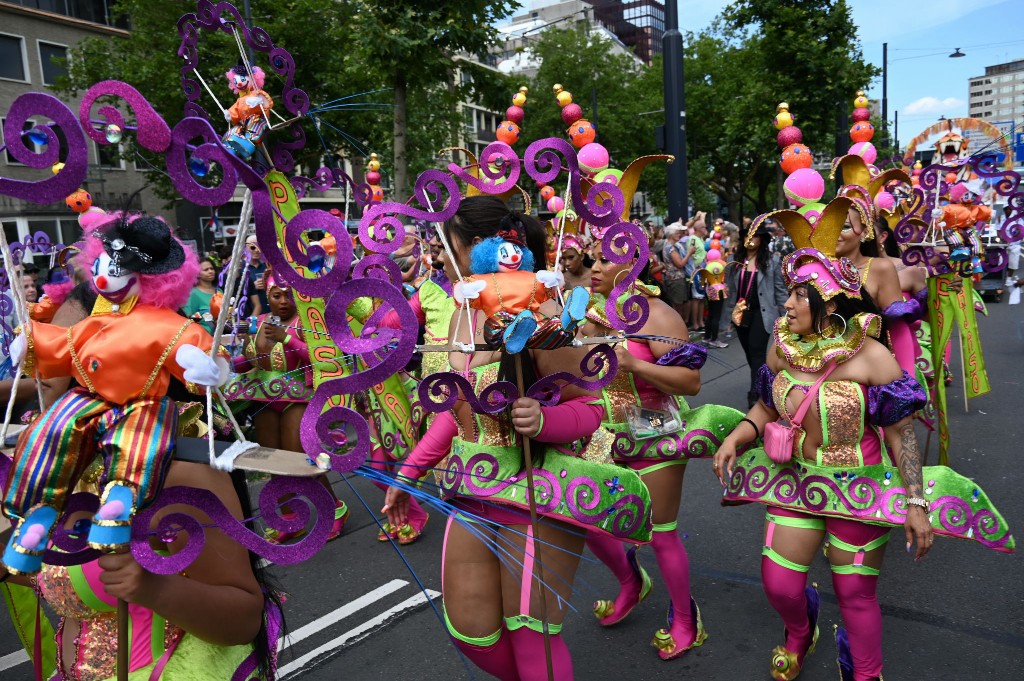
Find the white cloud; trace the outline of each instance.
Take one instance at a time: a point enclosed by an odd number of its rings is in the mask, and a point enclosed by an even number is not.
[[[953,109],[964,106],[965,102],[959,98],[953,97],[949,97],[942,99],[931,96],[926,96],[918,99],[903,107],[901,111],[909,115],[916,115],[939,114],[947,113]]]

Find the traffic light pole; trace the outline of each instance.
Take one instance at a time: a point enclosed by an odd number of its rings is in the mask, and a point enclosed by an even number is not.
[[[668,167],[668,221],[673,222],[680,217],[685,221],[688,217],[688,170],[686,150],[686,123],[682,36],[678,28],[678,0],[667,0],[665,4],[666,28],[663,38],[665,132],[665,150],[676,158]]]

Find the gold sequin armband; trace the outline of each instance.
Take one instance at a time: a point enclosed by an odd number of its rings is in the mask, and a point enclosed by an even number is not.
[[[30,376],[35,373],[36,365],[36,360],[34,342],[34,338],[32,334],[26,331],[23,325],[19,325],[14,330],[15,336],[22,333],[26,334],[26,352],[21,364],[20,370],[22,374]]]

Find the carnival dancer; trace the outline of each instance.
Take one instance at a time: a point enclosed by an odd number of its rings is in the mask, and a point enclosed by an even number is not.
[[[449,455],[438,478],[443,494],[450,499],[456,513],[449,519],[442,557],[442,580],[446,623],[456,646],[479,668],[504,680],[546,680],[545,636],[549,639],[554,679],[573,679],[571,656],[560,634],[584,540],[585,529],[613,533],[623,541],[644,542],[650,539],[649,496],[638,475],[601,461],[609,461],[607,450],[591,454],[591,446],[575,447],[568,443],[586,442],[601,423],[601,409],[594,395],[566,386],[557,405],[543,408],[533,399],[520,397],[506,414],[474,413],[466,400],[458,401],[452,411],[440,414],[417,447],[404,462],[399,477],[414,481]],[[499,198],[478,196],[464,199],[445,227],[455,261],[442,254],[448,277],[457,282],[457,272],[468,272],[472,245],[493,237],[511,222],[525,229],[525,243],[538,263],[544,262],[545,232],[539,223],[527,215],[512,214]],[[539,523],[530,525],[524,488],[523,451],[524,437],[533,443],[535,474],[560,487],[563,480],[584,482],[594,493],[585,511],[568,509],[561,489],[555,507],[538,502]],[[448,354],[452,369],[475,382],[476,392],[498,380],[515,380],[513,356],[499,350]],[[578,364],[581,356],[577,348],[564,347],[554,350],[525,350],[521,358],[525,382]],[[483,343],[484,312],[475,312],[473,324],[452,322],[452,341]],[[392,524],[401,525],[406,519],[407,493],[399,486],[388,490],[385,509]],[[550,301],[541,307],[541,313],[557,319],[557,307]],[[621,513],[625,503],[633,514],[628,519]],[[489,466],[490,473],[481,473],[477,466]]]
[[[875,594],[890,526],[903,524],[908,552],[916,542],[916,559],[922,559],[932,547],[934,531],[972,538],[1000,551],[1013,549],[1012,537],[980,488],[945,467],[923,468],[911,417],[925,402],[924,390],[895,360],[879,339],[881,320],[851,260],[836,256],[836,245],[848,219],[850,199],[838,196],[823,210],[814,227],[793,210],[774,213],[798,247],[784,262],[783,271],[790,290],[785,316],[777,321],[766,363],[759,372],[759,401],[722,444],[714,459],[715,472],[726,487],[724,502],[757,501],[768,505],[761,566],[765,594],[785,623],[785,641],[771,652],[771,676],[788,681],[795,678],[818,639],[818,598],[815,588],[807,587],[807,571],[823,540],[833,575],[833,584],[847,631],[840,628],[837,635],[844,681],[882,679],[881,611]],[[964,504],[964,514],[982,513],[993,520],[982,537],[965,528],[978,522],[966,518],[964,530],[943,525],[947,503]],[[736,453],[764,435],[765,448]],[[930,501],[939,505],[929,516]]]
[[[707,637],[698,606],[690,593],[688,556],[678,533],[678,519],[687,460],[694,456],[710,456],[720,439],[715,435],[738,423],[743,413],[713,404],[690,410],[682,395],[696,395],[700,388],[700,369],[708,357],[705,346],[689,342],[686,324],[676,311],[658,298],[658,289],[637,282],[635,291],[624,294],[623,300],[636,291],[647,297],[651,313],[638,334],[652,340],[629,340],[617,346],[618,372],[613,382],[602,391],[604,410],[602,427],[615,435],[611,451],[616,463],[639,474],[651,493],[653,527],[652,548],[669,595],[668,626],[657,631],[652,642],[662,660],[674,659],[703,644]],[[586,546],[617,576],[620,591],[615,600],[597,600],[593,611],[603,627],[622,621],[652,590],[652,581],[638,561],[636,544],[625,550],[621,542],[605,534],[590,534]],[[603,336],[615,333],[605,313],[605,302],[618,281],[635,266],[635,259],[619,265],[607,259],[600,241],[595,244],[591,283],[593,300],[588,311],[584,335]]]
[[[279,279],[268,268],[263,278],[270,311],[254,319],[249,334],[241,335],[242,354],[234,359],[234,367],[238,375],[224,388],[227,399],[253,401],[259,406],[254,418],[257,441],[264,447],[298,453],[303,452],[300,435],[300,426],[306,406],[313,393],[311,363],[304,332],[300,325],[293,293],[284,281]],[[335,499],[335,518],[329,540],[342,534],[349,513],[347,505],[335,495],[325,474],[318,477]],[[270,532],[273,539],[282,543],[303,533],[301,529],[293,533]],[[294,512],[284,509],[284,517],[294,517]]]
[[[35,573],[41,568],[42,552],[74,484],[95,457],[104,457],[102,505],[89,532],[89,544],[100,550],[117,550],[128,545],[134,512],[150,503],[162,485],[174,448],[175,405],[166,395],[172,375],[187,383],[218,387],[228,378],[226,362],[208,356],[212,339],[202,328],[176,314],[198,273],[197,260],[161,219],[129,214],[106,215],[92,213],[82,254],[83,263],[93,274],[93,285],[100,294],[90,316],[68,328],[36,322],[12,344],[12,355],[29,375],[36,371],[43,378],[72,376],[80,385],[61,397],[19,441],[3,513],[21,522],[4,552],[3,561],[12,572]]]
[[[747,395],[748,408],[758,400],[755,388],[758,370],[762,363],[774,324],[782,312],[786,294],[781,274],[781,261],[778,255],[769,252],[771,233],[763,222],[753,227],[740,231],[737,252],[738,265],[730,266],[727,272],[727,283],[729,294],[729,307],[733,309],[732,320],[749,366],[750,374],[750,385]]]
[[[585,237],[575,234],[565,234],[562,239],[561,246],[561,268],[565,278],[565,290],[570,291],[578,286],[589,287],[591,282],[591,267],[587,266],[587,255],[588,251],[584,244]]]
[[[80,565],[47,565],[35,576],[11,576],[0,566],[0,580],[13,590],[32,587],[60,618],[53,641],[35,640],[33,618],[37,615],[37,599],[9,599],[8,606],[30,656],[48,652],[54,657],[35,661],[38,666],[58,680],[98,681],[115,679],[118,636],[117,599],[128,602],[131,678],[158,678],[168,681],[221,681],[233,677],[240,666],[248,662],[246,678],[273,679],[280,620],[279,600],[251,553],[216,527],[206,527],[200,553],[185,574],[160,575],[147,570],[128,552],[107,555]],[[184,486],[212,492],[237,521],[252,515],[243,473],[224,474],[203,464],[171,462],[165,486]],[[158,535],[152,532],[153,549],[179,551],[185,544],[186,534]],[[83,476],[79,491],[101,492],[99,460]],[[192,517],[197,524],[210,522],[205,514],[188,505],[172,507]],[[90,519],[89,513],[76,512],[67,517],[67,529]],[[153,529],[165,512],[155,517]]]

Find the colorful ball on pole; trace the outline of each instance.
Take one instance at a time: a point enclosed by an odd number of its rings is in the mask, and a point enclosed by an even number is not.
[[[371,185],[379,185],[381,181],[381,173],[376,171],[370,171],[366,173],[365,179],[367,183]]]
[[[867,108],[870,106],[870,102],[863,91],[859,91],[855,94],[857,95],[854,101],[854,108]]]
[[[594,181],[598,183],[604,182],[618,185],[623,175],[623,171],[611,168],[608,168],[595,174]]]
[[[873,144],[869,142],[857,142],[848,149],[850,154],[861,156],[868,165],[873,164],[877,158],[877,150]]]
[[[704,266],[707,271],[713,275],[717,276],[724,272],[726,265],[721,259],[721,254],[719,253],[717,258],[711,258],[711,252],[708,252],[707,257],[707,261]]]
[[[608,167],[610,161],[607,149],[597,142],[592,142],[582,147],[578,152],[577,156],[580,168],[585,172],[592,174],[596,173]]]
[[[579,149],[595,141],[597,133],[595,128],[589,121],[583,120],[579,120],[570,127],[567,131],[568,136],[572,144]]]
[[[721,253],[719,249],[715,248],[711,248],[711,249],[707,251],[706,258],[710,261],[718,261],[721,257]]]
[[[504,120],[499,126],[496,132],[496,136],[498,140],[510,146],[518,141],[520,134],[520,130],[519,126],[508,120]]]
[[[67,197],[65,202],[69,209],[80,214],[84,213],[92,207],[92,198],[90,193],[83,189],[79,189]]]
[[[781,158],[781,166],[784,172],[791,174],[797,170],[803,168],[808,168],[813,164],[813,159],[809,148],[802,144],[793,144],[788,146],[783,150]]]
[[[563,122],[567,125],[571,125],[583,117],[583,112],[581,107],[578,104],[570,103],[561,109],[561,115]]]
[[[776,128],[780,131],[787,127],[792,126],[794,122],[794,118],[788,109],[788,103],[782,102],[777,107],[777,114],[773,121]]]
[[[518,125],[521,125],[525,117],[525,112],[521,107],[513,105],[507,108],[505,118],[509,121]]]
[[[554,213],[558,213],[563,210],[565,205],[564,200],[560,197],[556,195],[547,200],[547,206],[548,210]]]
[[[787,177],[784,183],[784,192],[787,198],[796,206],[801,206],[819,201],[825,192],[825,182],[821,175],[816,171],[810,168],[799,168]]]
[[[853,142],[868,142],[873,138],[874,132],[873,125],[867,121],[854,123],[850,130],[850,137]]]
[[[880,191],[875,197],[874,202],[876,207],[881,210],[890,211],[894,208],[896,201],[895,196],[891,193],[887,191]]]
[[[570,92],[564,90],[562,84],[555,84],[553,88],[558,104],[564,108],[573,102],[572,96]]]
[[[797,126],[789,126],[780,130],[777,136],[777,140],[779,147],[784,149],[785,147],[802,142],[802,132]]]
[[[810,224],[815,225],[825,208],[825,204],[816,202],[807,204],[797,209],[797,212],[804,216]]]
[[[556,195],[556,191],[552,186],[546,185],[541,188],[540,193],[541,198],[546,202],[548,201]]]
[[[852,115],[852,121],[859,122],[866,121],[870,120],[870,109],[866,108],[854,108]]]
[[[377,153],[372,153],[370,157],[371,159],[367,164],[367,170],[373,172],[379,171],[381,167],[378,157]]]
[[[371,194],[371,202],[382,202],[384,198],[384,194],[383,189],[379,186],[370,186]]]
[[[525,86],[521,86],[518,92],[513,96],[512,101],[513,105],[517,107],[522,107],[526,103],[527,99],[528,88]]]

